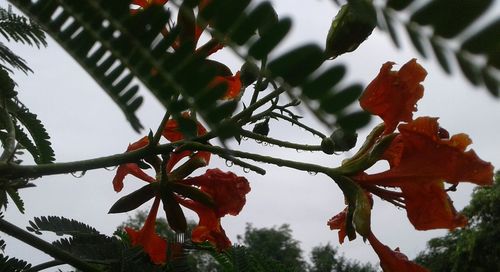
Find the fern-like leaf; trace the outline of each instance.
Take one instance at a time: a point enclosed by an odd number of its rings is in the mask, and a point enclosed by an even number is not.
[[[21,213],[24,213],[25,209],[24,208],[24,203],[20,196],[18,192],[18,190],[11,188],[7,188],[6,192],[12,200],[18,209]]]
[[[86,224],[77,221],[72,219],[68,219],[63,217],[51,216],[46,217],[37,217],[32,220],[34,221],[29,221],[30,226],[26,228],[32,232],[34,232],[41,235],[41,231],[48,231],[53,232],[58,235],[70,235],[74,236],[83,235],[98,235],[99,233],[96,229]]]
[[[36,147],[36,152],[32,152],[33,150],[32,142],[28,142],[25,136],[27,136],[22,131],[17,129],[20,133],[17,137],[17,140],[26,145],[27,150],[31,153],[35,160],[35,162],[39,164],[44,163],[52,163],[55,159],[55,155],[49,140],[50,138],[45,128],[41,122],[37,117],[37,115],[30,112],[24,105],[19,102],[15,102],[9,101],[8,105],[9,111],[29,132],[33,140]]]
[[[31,72],[33,71],[27,66],[27,65],[25,60],[14,53],[6,46],[2,43],[0,41],[0,60],[5,63],[6,63],[12,67],[20,70],[24,72],[24,73]],[[0,63],[0,67],[8,71],[12,72],[12,70]]]
[[[170,13],[161,7],[154,5],[134,15],[130,15],[128,2],[120,0],[99,1],[41,0],[35,2],[23,0],[10,1],[31,17],[36,19],[92,76],[113,99],[126,115],[128,120],[136,130],[140,128],[140,124],[134,113],[143,100],[136,96],[137,86],[127,87],[133,79],[139,79],[163,105],[169,108],[174,118],[180,118],[178,112],[187,108],[193,109],[217,132],[223,132],[226,138],[239,131],[237,126],[223,121],[233,113],[237,107],[237,100],[223,103],[206,87],[222,71],[205,59],[208,53],[206,44],[193,53],[195,45],[185,40],[193,23],[192,5],[188,0],[179,5],[180,10],[178,23],[165,38],[161,33],[170,18]],[[249,48],[245,58],[253,57],[259,59],[266,57],[284,37],[290,28],[290,20],[277,18],[276,13],[269,2],[264,2],[252,8],[247,8],[249,1],[214,0],[195,19],[201,22],[210,22],[213,42],[221,42],[236,51],[240,51],[238,46]],[[285,76],[285,80],[293,86],[299,85],[315,69],[311,69],[301,75],[301,80]],[[168,50],[177,39],[184,42],[174,50]],[[279,68],[268,75],[271,77],[284,76]]]
[[[23,260],[6,256],[2,254],[0,254],[0,271],[11,272],[20,272],[25,271],[31,267],[31,264]]]
[[[500,79],[498,75],[500,68],[500,42],[498,38],[500,34],[500,20],[495,20],[478,27],[476,23],[492,4],[493,0],[458,1],[450,0],[432,0],[420,5],[408,0],[402,1],[387,0],[386,6],[375,6],[382,15],[378,17],[378,24],[384,30],[388,31],[394,42],[398,45],[399,41],[395,29],[395,24],[403,24],[409,36],[412,43],[419,53],[425,58],[429,57],[429,51],[432,50],[437,61],[446,73],[453,73],[453,64],[457,63],[465,78],[475,85],[481,85],[486,87],[492,95],[496,96],[500,95]],[[409,20],[405,21],[401,19],[400,13],[407,13]],[[431,28],[431,32],[425,28]]]
[[[8,41],[12,40],[12,41],[30,45],[31,46],[35,45],[38,49],[39,47],[47,45],[45,38],[45,34],[40,26],[29,20],[23,16],[18,15],[9,10],[0,7],[0,34]]]

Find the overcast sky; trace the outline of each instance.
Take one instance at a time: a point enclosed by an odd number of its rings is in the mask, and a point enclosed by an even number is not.
[[[26,59],[35,73],[26,76],[19,72],[15,74],[20,98],[43,121],[52,139],[58,162],[87,159],[123,152],[129,143],[142,137],[132,130],[117,107],[68,54],[49,38],[49,47],[40,50],[20,45],[11,44],[12,50]],[[355,53],[340,57],[334,62],[348,65],[348,76],[344,83],[357,81],[365,84],[375,77],[384,61],[393,61],[400,65],[415,57],[429,72],[424,84],[426,91],[424,97],[418,104],[419,111],[414,116],[439,116],[440,124],[452,134],[463,132],[468,133],[474,143],[471,147],[485,160],[500,166],[499,148],[497,137],[500,120],[500,104],[485,89],[473,87],[461,78],[460,70],[454,69],[454,76],[446,76],[433,60],[426,61],[419,57],[406,41],[403,50],[396,50],[386,34],[376,31]],[[270,227],[290,223],[295,238],[307,250],[316,245],[329,243],[338,247],[337,233],[329,230],[326,221],[344,208],[342,193],[329,178],[321,175],[314,176],[298,171],[263,165],[269,173],[265,176],[244,172],[236,166],[227,169],[224,160],[214,157],[211,167],[219,167],[246,176],[251,183],[252,191],[247,198],[247,204],[239,216],[223,218],[223,225],[232,241],[236,243],[236,235],[244,233],[245,223],[250,222],[256,227]],[[106,234],[112,234],[116,227],[127,218],[127,214],[108,215],[107,211],[117,199],[144,184],[133,178],[127,178],[124,191],[117,195],[110,184],[115,172],[104,170],[89,171],[81,179],[68,175],[52,176],[34,181],[38,188],[22,190],[21,194],[26,204],[26,215],[20,215],[12,205],[6,214],[6,219],[22,227],[27,225],[29,220],[36,216],[57,215],[75,219],[89,224]],[[310,1],[284,0],[273,2],[280,16],[293,16],[295,26],[280,51],[312,40],[322,46],[336,8],[331,1]],[[372,217],[372,229],[381,241],[392,248],[398,247],[411,258],[424,248],[429,238],[445,234],[443,230],[420,232],[413,229],[402,210],[376,199]],[[336,166],[342,158],[261,146],[252,141],[244,141],[241,148],[280,157]],[[319,144],[321,140],[285,123],[271,122],[270,136],[301,143]],[[163,114],[162,107],[143,89],[146,102],[138,113],[145,127],[155,130]],[[339,248],[347,257],[376,263],[377,259],[370,246],[359,240],[347,242]],[[27,246],[15,243],[8,238],[7,254],[31,261],[35,264],[50,259]],[[460,184],[459,191],[451,194],[457,208],[461,209],[468,201],[472,186]],[[213,57],[225,62],[235,71],[241,65],[228,54],[221,52]],[[361,133],[358,141],[362,142],[368,130],[381,121],[374,117],[374,122]],[[320,130],[329,135],[332,129],[319,126]],[[6,1],[0,0],[0,6],[6,7]],[[147,209],[151,203],[147,203],[142,208]]]

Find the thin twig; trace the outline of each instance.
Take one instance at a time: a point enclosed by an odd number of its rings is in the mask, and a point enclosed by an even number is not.
[[[254,139],[258,141],[266,142],[272,144],[282,147],[296,149],[296,150],[315,151],[320,151],[322,150],[320,145],[316,145],[300,144],[284,141],[276,139],[255,133],[245,130],[241,129],[240,132],[241,136],[242,136]]]

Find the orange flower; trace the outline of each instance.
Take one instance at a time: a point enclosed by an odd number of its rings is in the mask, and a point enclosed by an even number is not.
[[[419,84],[426,77],[427,72],[413,59],[401,67],[400,72],[390,71],[394,63],[390,62],[385,63],[377,76],[367,87],[360,99],[360,104],[362,108],[371,113],[379,116],[383,119],[386,126],[385,133],[393,132],[400,121],[412,121],[412,112],[416,110],[416,103],[423,95],[423,86]]]
[[[417,264],[408,260],[408,258],[403,253],[399,252],[399,248],[396,248],[394,251],[380,242],[371,232],[368,238],[371,245],[376,253],[379,257],[380,261],[380,265],[384,272],[427,272],[428,270]]]
[[[153,263],[158,264],[165,264],[167,257],[167,242],[155,232],[155,221],[160,201],[160,197],[156,195],[153,206],[143,227],[138,231],[128,228],[124,228],[130,238],[132,245],[140,245],[148,255]],[[123,185],[123,181],[126,175],[131,174],[138,178],[147,182],[157,182],[157,180],[146,173],[141,169],[137,163],[126,163],[118,167],[116,174],[113,180],[113,186],[116,192],[122,191]],[[166,122],[162,135],[170,141],[178,141],[184,138],[176,120],[171,119]],[[179,153],[172,153],[171,157],[166,166],[168,173],[172,169],[179,160],[194,153],[194,156],[200,156],[207,165],[210,158],[210,153],[206,152],[199,152],[195,153],[191,151],[186,151]],[[128,152],[149,146],[149,137],[143,137],[138,141],[129,145],[126,152]],[[198,135],[205,134],[206,130],[201,124],[197,123],[197,131]],[[172,244],[174,256],[180,249],[180,245]],[[189,113],[184,113],[182,118],[190,118]],[[156,166],[155,170],[159,171]]]
[[[241,92],[242,88],[242,84],[240,78],[240,73],[239,71],[233,76],[217,76],[210,82],[208,86],[209,88],[213,88],[219,85],[223,84],[227,86],[227,89],[225,94],[221,99],[227,100],[229,99],[233,99],[239,96]]]
[[[196,186],[202,191],[211,196],[214,202],[214,207],[211,208],[193,200],[183,199],[179,199],[179,203],[192,210],[198,214],[200,220],[197,227],[193,230],[192,239],[195,242],[203,242],[207,241],[213,244],[220,250],[224,250],[231,246],[231,242],[227,237],[220,223],[220,218],[228,214],[237,216],[245,204],[246,200],[245,195],[251,191],[250,187],[246,178],[238,176],[231,172],[224,172],[219,169],[208,169],[205,174],[197,177],[184,179],[183,183]]]
[[[382,118],[385,125],[384,133],[378,136],[374,134],[366,148],[362,149],[365,153],[347,161],[350,167],[354,166],[350,179],[366,191],[370,192],[396,205],[406,209],[408,218],[416,229],[423,230],[442,228],[452,229],[467,225],[467,219],[456,211],[444,187],[445,182],[455,185],[461,182],[469,182],[481,185],[491,185],[493,181],[493,166],[479,158],[473,150],[465,151],[472,142],[466,134],[457,134],[450,137],[447,131],[439,127],[437,118],[421,117],[413,120],[413,113],[416,109],[415,104],[423,95],[423,86],[419,84],[426,77],[426,71],[413,59],[407,63],[397,72],[391,71],[393,63],[389,62],[383,65],[378,76],[370,83],[360,99],[361,106],[366,110]],[[425,269],[411,262],[402,254],[380,243],[371,231],[364,237],[369,240],[380,259],[382,268],[386,271],[426,271]],[[339,229],[339,241],[345,240],[347,226],[355,226],[354,219],[349,219],[348,209],[332,218],[328,223],[331,229]],[[362,164],[366,161],[366,169],[374,163],[373,158],[387,160],[390,166],[389,170],[373,174],[365,174]],[[388,145],[380,158],[380,147],[384,147]],[[395,131],[397,126],[399,132],[389,136],[387,135]]]
[[[113,181],[114,190],[117,192],[121,191],[123,187],[123,181],[126,175],[131,174],[136,177],[147,182],[153,182],[157,180],[150,176],[141,169],[137,163],[127,163],[119,166]],[[167,163],[167,172],[170,172],[175,165],[177,163],[183,158],[192,155],[200,157],[208,164],[211,156],[210,152],[199,152],[185,151],[178,153],[172,153],[170,159]],[[185,138],[180,129],[178,123],[175,119],[169,119],[166,123],[162,134],[166,139],[172,142],[181,140]],[[150,143],[148,137],[144,137],[139,140],[129,145],[126,152],[128,152],[145,147]],[[197,135],[200,136],[206,134],[206,129],[197,121]],[[187,119],[191,118],[189,113],[184,112],[181,118],[185,118]]]
[[[347,234],[346,227],[346,219],[348,210],[347,206],[344,210],[333,217],[327,222],[331,230],[339,230],[338,235],[340,244],[342,244],[344,241]]]
[[[407,124],[402,124],[398,127],[400,132],[386,151],[384,157],[389,161],[390,169],[381,173],[367,175],[363,174],[355,176],[354,180],[369,190],[385,199],[391,199],[388,195],[383,194],[384,189],[375,190],[373,186],[400,187],[409,219],[416,229],[423,230],[439,228],[452,229],[466,225],[467,220],[456,212],[444,188],[443,181],[454,184],[465,181],[471,182],[480,185],[491,185],[493,180],[493,165],[480,159],[473,150],[465,151],[466,147],[472,142],[465,134],[454,135],[449,139],[440,138],[439,127],[436,118],[421,117]]]
[[[132,246],[141,246],[143,249],[149,256],[152,262],[156,264],[165,264],[167,257],[167,241],[159,236],[155,231],[155,222],[160,200],[159,198],[156,198],[154,202],[150,212],[147,218],[143,227],[138,231],[134,230],[130,228],[126,227],[125,230],[130,238]]]

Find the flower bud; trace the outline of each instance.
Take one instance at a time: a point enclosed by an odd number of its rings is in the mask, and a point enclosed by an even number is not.
[[[357,133],[352,131],[348,131],[340,128],[334,131],[330,137],[333,141],[335,145],[335,151],[347,151],[351,149],[356,145],[357,139]]]
[[[257,123],[254,127],[252,131],[257,134],[264,135],[262,136],[267,136],[269,132],[269,127],[268,122],[269,124],[269,119],[266,120],[260,123]]]
[[[335,150],[335,145],[333,141],[330,137],[324,137],[321,143],[321,149],[324,153],[329,154],[334,154]]]
[[[256,81],[259,75],[259,70],[258,66],[254,63],[250,61],[246,61],[241,67],[240,72],[240,78],[241,82],[244,86],[248,86],[252,84],[252,83]]]
[[[326,52],[327,56],[334,58],[344,53],[353,51],[371,34],[376,25],[376,13],[372,6],[361,1],[355,2],[353,1],[341,7],[341,9],[332,22],[327,38],[326,45]]]

